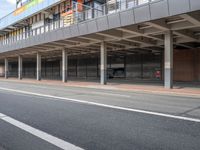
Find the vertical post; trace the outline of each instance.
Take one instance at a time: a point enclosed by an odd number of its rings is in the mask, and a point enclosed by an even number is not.
[[[165,36],[165,50],[164,54],[165,56],[164,55],[165,63],[165,67],[164,80],[164,84],[165,88],[171,89],[172,87],[173,89],[173,35],[172,31],[166,31]]]
[[[199,69],[199,64],[200,60],[198,63],[198,49],[195,49],[194,52],[194,59],[193,63],[194,67],[194,81],[198,81]]]
[[[138,6],[139,4],[138,0],[135,1],[136,4],[134,5]]]
[[[86,77],[85,76],[86,80],[88,76],[88,68],[87,59],[85,60],[86,62],[85,63],[86,67],[85,65]]]
[[[104,85],[107,84],[107,47],[105,42],[102,42],[101,44],[100,53],[101,67],[101,71],[100,69],[101,72],[100,83]]]
[[[37,80],[40,81],[41,79],[41,54],[39,53],[37,53],[37,62],[36,60],[37,66],[36,65],[37,68],[36,70],[37,74]]]
[[[144,73],[144,58],[143,60],[144,55],[142,54],[140,54],[141,58],[141,79],[143,79]]]
[[[127,76],[127,55],[125,53],[124,58],[124,77],[126,80]]]
[[[59,69],[59,78],[63,79],[62,78],[62,55],[61,58],[60,62],[59,66],[60,64]]]
[[[18,58],[18,79],[21,80],[22,78],[22,56],[19,55]]]
[[[62,51],[62,80],[63,82],[67,82],[68,68],[68,57],[67,52],[64,48]]]
[[[96,58],[96,68],[97,72],[96,76],[98,79],[99,71],[99,61],[97,56]]]
[[[78,76],[78,57],[76,60],[76,79]]]
[[[4,75],[6,80],[8,77],[8,60],[9,59],[5,58],[5,74]]]

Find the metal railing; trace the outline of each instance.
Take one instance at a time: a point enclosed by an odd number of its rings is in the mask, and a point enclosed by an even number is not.
[[[31,7],[27,9],[23,9],[23,7],[21,12],[16,15],[16,11],[18,11],[17,9],[11,12],[5,16],[1,18],[0,19],[0,29],[2,29],[6,28],[6,27],[16,23],[19,21],[24,19],[30,16],[31,15],[36,13],[47,8],[55,5],[61,2],[61,0],[45,0],[41,2],[36,5]],[[6,9],[5,7],[4,9]]]
[[[35,36],[61,28],[65,27],[82,22],[92,19],[100,17],[106,15],[114,13],[128,9],[136,7],[153,2],[154,1],[161,1],[159,0],[111,0],[106,3],[102,5],[97,6],[92,8],[85,8],[85,10],[80,12],[72,9],[73,13],[73,15],[68,15],[64,17],[62,17],[58,20],[57,21],[53,21],[50,23],[44,25],[37,28],[32,29],[16,34],[18,35],[8,37],[4,39],[0,40],[0,45],[6,45],[16,43],[20,40],[28,39],[29,38],[33,36]]]

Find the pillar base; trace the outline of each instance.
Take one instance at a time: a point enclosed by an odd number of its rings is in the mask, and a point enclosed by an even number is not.
[[[165,88],[170,89],[174,88],[173,87],[173,74],[172,76],[173,72],[173,69],[172,68],[170,69],[165,69],[165,79],[164,84]]]
[[[105,72],[107,71],[105,70],[101,70],[100,84],[105,85],[107,84],[107,76]]]

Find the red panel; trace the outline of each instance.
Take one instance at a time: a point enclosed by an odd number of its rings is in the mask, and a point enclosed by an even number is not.
[[[197,63],[196,68],[197,72],[196,70],[197,74],[197,80],[200,81],[200,49],[197,50],[197,56],[196,54],[197,58]]]
[[[174,53],[174,80],[177,81],[193,81],[195,80],[194,75],[194,50],[175,50]]]

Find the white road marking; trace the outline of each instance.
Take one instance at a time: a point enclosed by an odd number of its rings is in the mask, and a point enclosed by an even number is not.
[[[56,96],[44,94],[31,92],[18,90],[6,88],[0,87],[0,90],[15,92],[23,94],[33,95],[36,96],[50,98],[54,99],[70,101],[75,102],[91,105],[93,105],[103,107],[115,109],[128,111],[141,113],[146,114],[152,115],[165,117],[170,118],[182,120],[194,122],[200,123],[200,119],[186,117],[173,115],[161,113],[151,111],[147,111],[138,109],[135,109],[123,107],[111,105],[99,103],[88,101],[76,99],[69,98]]]
[[[15,126],[33,135],[50,143],[64,150],[83,150],[83,149],[74,145],[63,140],[53,136],[49,134],[37,129],[30,126],[21,122],[10,117],[4,114],[0,113],[0,119],[6,121],[6,122]]]
[[[4,117],[5,117],[5,115],[0,113],[0,119]]]

